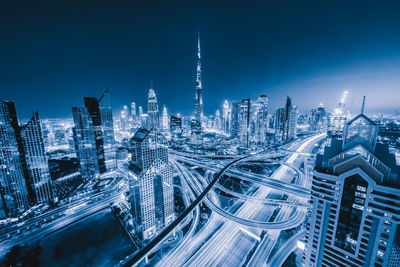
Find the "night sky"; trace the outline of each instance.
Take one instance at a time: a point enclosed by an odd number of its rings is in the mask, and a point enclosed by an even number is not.
[[[147,108],[147,92],[152,79],[161,110],[164,103],[171,113],[192,114],[194,109],[197,31],[201,34],[203,77],[203,94],[205,114],[210,114],[220,107],[224,99],[235,100],[266,94],[270,98],[271,110],[284,104],[286,95],[290,95],[303,113],[322,102],[330,109],[339,99],[344,89],[349,91],[348,104],[354,112],[358,112],[363,94],[367,96],[367,112],[392,112],[400,108],[400,1],[164,1],[120,1],[116,0],[78,1],[36,1],[2,0],[0,4],[0,82],[1,98],[15,101],[21,118],[28,118],[33,110],[39,110],[42,118],[71,117],[71,106],[83,106],[83,96],[100,96],[104,88],[110,88],[111,101],[115,114],[132,101]]]

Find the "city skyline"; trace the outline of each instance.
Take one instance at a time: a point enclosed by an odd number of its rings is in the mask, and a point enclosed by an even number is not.
[[[96,1],[96,5],[84,0],[78,2],[7,0],[0,4],[0,149],[0,266],[210,266],[389,267],[400,266],[400,48],[400,2],[348,1],[323,2],[219,1],[182,2],[178,1]]]
[[[224,6],[216,4],[214,12],[207,3],[181,7],[181,12],[175,12],[173,3],[165,8],[177,17],[173,20],[160,9],[154,9],[155,22],[148,22],[141,12],[148,9],[147,5],[125,3],[124,7],[137,13],[129,14],[120,7],[104,2],[98,7],[89,10],[85,4],[76,9],[54,4],[31,6],[27,3],[26,10],[18,10],[13,3],[6,3],[2,16],[12,26],[2,27],[5,39],[0,46],[3,60],[0,83],[3,98],[19,103],[21,118],[29,119],[33,110],[39,110],[43,118],[68,117],[70,108],[84,96],[97,96],[106,88],[110,88],[112,108],[116,110],[132,101],[145,104],[149,81],[153,80],[160,104],[165,104],[172,113],[192,114],[196,72],[197,32],[202,36],[202,47],[203,97],[209,101],[204,104],[204,114],[211,114],[222,105],[229,91],[229,101],[266,94],[272,104],[283,102],[287,94],[300,103],[298,107],[301,112],[309,110],[321,102],[328,108],[335,105],[342,91],[349,91],[350,102],[354,100],[353,109],[359,110],[363,94],[376,101],[369,103],[369,112],[392,113],[397,110],[395,99],[388,97],[397,90],[400,79],[400,54],[396,46],[399,41],[400,20],[396,14],[400,6],[395,3],[390,7],[369,2],[361,6],[350,3],[346,5],[346,13],[342,10],[340,4],[315,3],[312,9],[293,4],[293,9],[277,4],[264,3],[268,8],[265,14],[253,8],[236,4],[229,5],[223,21],[215,14]],[[175,27],[189,18],[193,18],[190,23],[184,26]],[[314,24],[313,20],[319,20],[324,15],[323,25]],[[24,43],[30,43],[32,49],[24,50]],[[103,21],[103,16],[108,16],[109,26]],[[335,12],[341,17],[340,24],[334,16]],[[111,25],[117,26],[119,31],[112,30]],[[277,20],[277,16],[283,16],[285,20]],[[296,22],[296,31],[290,31]],[[94,25],[86,19],[92,17]],[[145,26],[142,30],[138,29],[139,24]],[[43,99],[38,96],[46,94],[47,98]],[[164,28],[158,26],[167,21]],[[31,17],[36,12],[38,17]]]

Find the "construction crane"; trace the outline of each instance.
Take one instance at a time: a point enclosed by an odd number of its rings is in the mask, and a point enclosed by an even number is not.
[[[99,105],[101,101],[105,95],[109,92],[109,88],[106,88],[102,95],[101,96],[98,100]]]

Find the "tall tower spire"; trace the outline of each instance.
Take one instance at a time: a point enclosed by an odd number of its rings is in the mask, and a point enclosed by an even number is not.
[[[200,36],[198,32],[198,46],[197,63],[197,67],[196,84],[196,88],[195,107],[195,116],[196,120],[200,122],[202,121],[203,113],[203,109],[202,90],[201,71],[201,61],[200,42]]]

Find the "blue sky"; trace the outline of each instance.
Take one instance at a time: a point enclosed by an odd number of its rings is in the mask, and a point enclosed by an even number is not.
[[[266,94],[270,98],[271,110],[283,104],[288,94],[303,112],[323,102],[328,108],[337,103],[343,90],[349,90],[349,104],[356,112],[359,108],[363,94],[367,96],[367,112],[392,112],[400,108],[400,1],[278,1],[187,1],[95,1],[34,1],[5,0],[0,3],[0,82],[1,98],[15,101],[21,117],[29,117],[33,110],[39,110],[41,117],[71,117],[71,106],[82,105],[84,96],[100,96],[104,88],[110,88],[112,105],[116,112],[132,101],[145,107],[149,85],[152,79],[161,107],[164,103],[172,113],[191,114],[194,109],[197,31],[201,34],[203,66],[203,92],[205,114],[211,114],[222,105],[224,99],[235,100]]]

